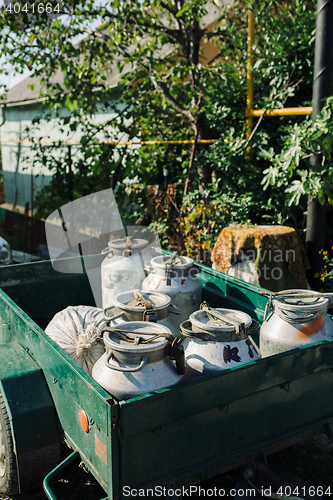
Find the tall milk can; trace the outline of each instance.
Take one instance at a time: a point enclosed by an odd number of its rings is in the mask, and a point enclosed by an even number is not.
[[[142,290],[149,291],[156,291],[164,293],[170,297],[173,304],[179,308],[181,314],[174,318],[179,327],[182,322],[188,319],[191,313],[199,309],[202,299],[202,285],[196,274],[200,273],[200,269],[190,257],[178,256],[175,253],[171,256],[159,256],[152,259],[150,264],[146,264],[145,268],[148,273],[147,278],[143,281]]]
[[[140,289],[143,281],[146,275],[144,269],[144,265],[149,262],[152,256],[149,252],[142,252],[149,244],[149,240],[138,238],[123,238],[110,241],[107,248],[101,251],[106,256],[101,265],[102,297],[102,303],[104,309],[113,305],[113,298],[118,294],[133,289]]]
[[[193,378],[227,369],[236,367],[261,358],[260,350],[249,334],[258,330],[259,326],[249,315],[241,311],[222,308],[211,308],[204,302],[199,310],[190,315],[189,320],[182,323],[181,328],[187,373],[187,378]]]
[[[270,297],[266,307],[265,318],[260,330],[260,348],[263,356],[268,356],[279,353],[310,344],[333,338],[333,323],[327,314],[327,312],[331,299],[317,292],[309,290],[288,290],[270,294]]]

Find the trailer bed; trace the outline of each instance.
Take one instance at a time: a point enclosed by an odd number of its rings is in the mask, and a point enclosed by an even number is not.
[[[124,401],[119,401],[112,397],[79,367],[42,331],[54,314],[70,305],[95,305],[86,274],[65,274],[54,271],[49,261],[0,268],[0,363],[13,350],[21,351],[33,361],[41,371],[55,409],[59,433],[79,455],[105,491],[110,500],[124,498],[129,489],[145,489],[160,486],[171,487],[186,486],[206,480],[236,467],[250,463],[253,458],[263,451],[266,455],[333,428],[333,339],[246,364],[173,387]],[[203,285],[203,298],[213,307],[238,308],[262,322],[267,299],[260,293],[262,289],[201,265],[199,277]],[[82,410],[88,417],[90,428],[88,434],[81,429],[79,418]],[[1,370],[2,383],[12,377],[4,366]]]

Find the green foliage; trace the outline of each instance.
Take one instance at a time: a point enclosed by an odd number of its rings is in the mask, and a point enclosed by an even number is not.
[[[264,172],[263,184],[265,189],[270,185],[285,186],[284,190],[287,195],[288,205],[298,205],[302,196],[306,194],[310,194],[318,199],[321,204],[327,202],[333,205],[333,168],[332,164],[333,138],[332,112],[333,108],[333,97],[329,97],[324,107],[314,120],[308,119],[285,130],[285,138],[284,147],[281,154],[272,159],[273,165]]]
[[[37,200],[40,214],[44,216],[69,200],[110,186],[114,188],[122,215],[127,223],[153,224],[163,237],[163,244],[186,249],[190,252],[211,248],[220,230],[226,225],[234,223],[285,223],[301,230],[304,224],[304,194],[310,190],[322,197],[331,195],[329,156],[325,165],[326,173],[322,179],[322,171],[305,176],[303,136],[310,122],[299,117],[270,118],[265,116],[252,140],[252,152],[247,152],[245,115],[247,82],[246,67],[247,37],[247,8],[255,9],[255,38],[254,55],[255,107],[259,109],[307,105],[311,102],[313,70],[316,0],[287,0],[282,3],[271,0],[243,1],[224,6],[216,24],[205,27],[203,20],[208,8],[215,8],[220,2],[199,0],[178,1],[146,0],[142,2],[111,0],[99,7],[91,0],[68,0],[65,5],[74,12],[66,25],[61,18],[51,21],[41,14],[32,25],[24,15],[11,18],[5,15],[0,20],[3,36],[0,41],[1,51],[19,70],[29,65],[42,80],[41,96],[46,100],[40,115],[27,133],[29,138],[45,138],[43,123],[57,117],[67,139],[79,132],[81,147],[70,151],[56,142],[53,149],[36,142],[34,162],[48,167],[54,174],[52,183],[39,194]],[[143,141],[192,140],[197,133],[199,139],[218,139],[213,145],[197,145],[189,194],[183,196],[191,155],[191,145],[145,146],[138,148],[110,146],[99,142],[138,139]],[[219,56],[210,61],[205,60],[200,44],[208,41],[215,45]],[[330,155],[332,143],[328,134],[307,139],[320,143]],[[113,120],[97,122],[93,117],[97,113],[114,113]],[[120,79],[116,90],[108,85],[119,71]],[[91,28],[91,21],[104,21],[96,28]],[[54,74],[64,72],[63,84]],[[163,169],[168,169],[166,189]],[[76,36],[87,34],[78,44]],[[329,118],[325,119],[325,127],[329,127]],[[282,155],[276,154],[284,148]]]
[[[202,195],[199,191],[195,191],[187,195],[182,211],[179,218],[179,224],[178,231],[182,236],[184,243],[183,243],[188,255],[205,264],[211,264],[210,259],[210,254],[216,239],[216,235],[225,227],[236,222],[239,223],[250,223],[249,213],[248,209],[251,204],[251,197],[247,194],[233,196],[229,194],[222,194],[214,183]]]
[[[332,253],[333,247],[332,247],[329,252],[326,250],[322,250],[318,253],[323,254],[323,258],[324,264],[322,269],[320,273],[317,273],[319,274],[314,277],[316,277],[320,276],[320,280],[321,280],[323,284],[323,288],[319,290],[322,292],[326,291],[331,292],[333,292],[333,257]]]

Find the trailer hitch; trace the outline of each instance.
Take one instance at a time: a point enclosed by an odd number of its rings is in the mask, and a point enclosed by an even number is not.
[[[52,491],[50,487],[50,481],[54,478],[66,467],[71,463],[78,457],[80,457],[80,455],[78,451],[73,451],[72,453],[49,473],[45,476],[43,483],[43,489],[45,493],[49,500],[57,500],[56,497]],[[108,500],[108,497],[105,497],[101,500]]]

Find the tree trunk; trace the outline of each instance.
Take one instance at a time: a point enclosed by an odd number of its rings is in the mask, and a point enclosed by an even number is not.
[[[312,118],[315,119],[318,113],[323,108],[323,100],[332,94],[333,70],[333,0],[317,0],[316,36],[314,70],[313,97],[313,107]],[[306,249],[311,268],[307,275],[310,286],[316,289],[320,288],[320,282],[319,278],[314,278],[315,274],[320,272],[322,265],[322,261],[318,251],[323,248],[325,237],[325,223],[326,209],[325,205],[320,205],[318,201],[310,195],[308,196],[307,219],[306,242]],[[316,164],[321,161],[320,155],[313,158],[313,163]]]

